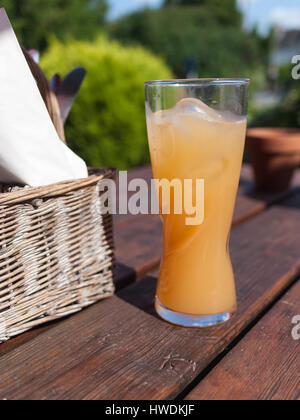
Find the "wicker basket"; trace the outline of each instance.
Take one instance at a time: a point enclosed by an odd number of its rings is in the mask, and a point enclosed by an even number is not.
[[[0,343],[12,337],[43,323],[74,313],[99,300],[110,296],[114,293],[113,278],[114,253],[112,219],[110,215],[102,216],[100,194],[100,186],[104,179],[115,177],[115,171],[111,169],[92,170],[89,178],[72,182],[61,183],[42,188],[20,188],[4,187],[5,192],[0,194]],[[53,105],[50,88],[48,94],[42,94],[49,111],[49,102]],[[59,122],[59,131],[63,125]],[[55,102],[52,108],[57,109]]]

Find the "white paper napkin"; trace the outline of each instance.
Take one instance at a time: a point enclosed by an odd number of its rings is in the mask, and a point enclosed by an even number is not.
[[[4,9],[0,9],[0,183],[20,184],[29,185],[33,187],[48,185],[53,183],[84,178],[88,176],[87,168],[83,160],[75,154],[60,140],[38,89]]]

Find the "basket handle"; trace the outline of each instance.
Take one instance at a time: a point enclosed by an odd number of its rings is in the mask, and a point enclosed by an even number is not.
[[[49,83],[41,68],[39,66],[33,59],[24,47],[22,45],[22,50],[32,73],[37,83],[39,90],[47,108],[49,114],[57,132],[61,140],[66,143],[63,123],[60,112],[58,101],[54,92],[52,91]]]

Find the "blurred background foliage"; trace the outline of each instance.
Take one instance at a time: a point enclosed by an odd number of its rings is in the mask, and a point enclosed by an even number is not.
[[[166,0],[164,6],[158,10],[145,9],[131,14],[111,23],[108,28],[111,37],[116,38],[126,44],[139,43],[164,58],[178,77],[184,77],[188,73],[194,73],[202,77],[227,77],[250,76],[263,68],[266,63],[266,49],[271,48],[271,38],[261,38],[256,31],[250,33],[244,32],[242,15],[238,8],[235,0]]]
[[[277,81],[277,85],[276,88],[281,90],[281,98],[279,102],[273,106],[265,107],[265,109],[260,109],[253,113],[250,123],[251,126],[256,127],[279,127],[300,128],[300,80],[293,80],[291,76],[292,66],[289,65],[281,67]]]
[[[92,39],[105,23],[106,15],[108,8],[108,2],[105,0],[1,0],[1,7],[5,7],[6,11],[11,19],[19,40],[28,48],[32,48],[44,50],[47,45],[47,40],[52,33],[61,40],[66,36],[82,39]]]
[[[143,84],[145,80],[175,77],[250,77],[252,81],[252,99],[250,103],[250,125],[300,126],[300,89],[299,82],[291,80],[291,65],[282,66],[276,77],[270,77],[270,60],[276,39],[273,31],[263,37],[256,29],[244,30],[243,17],[236,0],[165,0],[159,9],[146,8],[110,22],[107,17],[110,0],[2,0],[1,5],[5,7],[21,42],[28,48],[38,48],[42,53],[41,64],[49,78],[57,71],[64,75],[74,67],[80,65],[87,68],[88,74],[66,126],[68,142],[91,166],[111,165],[126,168],[144,164],[148,159],[145,123]],[[275,104],[263,106],[255,99],[257,94],[265,89],[280,92],[280,101]]]
[[[82,87],[80,95],[73,108],[66,127],[66,134],[70,147],[85,159],[88,165],[96,167],[103,166],[116,166],[121,169],[137,166],[148,161],[148,152],[146,130],[144,98],[144,81],[159,78],[172,78],[172,73],[161,59],[140,47],[123,47],[117,42],[109,42],[105,36],[100,36],[92,42],[68,40],[63,43],[54,39],[50,42],[50,46],[42,58],[41,66],[50,78],[57,71],[64,76],[70,69],[79,65],[83,66],[88,70],[88,75]]]

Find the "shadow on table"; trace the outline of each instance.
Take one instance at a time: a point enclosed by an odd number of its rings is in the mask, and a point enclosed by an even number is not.
[[[288,208],[300,211],[300,187],[295,188],[291,190],[290,189],[289,195],[287,195],[286,199],[282,201],[277,203],[276,206],[279,207]]]
[[[144,277],[141,281],[137,282],[118,292],[117,296],[128,303],[142,310],[147,313],[157,317],[156,313],[154,309],[154,303],[156,291],[157,281],[157,277],[149,275]]]
[[[154,303],[157,283],[157,277],[155,272],[155,274],[147,276],[141,280],[132,284],[127,283],[125,288],[117,292],[117,296],[132,305],[148,313],[157,317],[154,307]],[[296,183],[290,190],[278,193],[260,193],[255,190],[253,182],[247,178],[241,177],[240,188],[243,189],[243,194],[253,199],[264,203],[265,207],[269,207],[273,205],[277,207],[282,207],[300,210],[300,183]],[[121,273],[126,274],[124,277],[128,283],[129,278],[131,283],[136,274],[133,268],[122,266],[120,270]],[[245,202],[245,206],[249,206],[249,202]],[[123,277],[120,273],[119,279]],[[132,275],[128,276],[128,274],[132,273]]]
[[[239,185],[239,193],[240,197],[243,196],[248,197],[251,201],[259,203],[264,203],[268,207],[272,205],[276,205],[287,204],[283,201],[287,199],[287,203],[289,202],[289,198],[296,194],[300,192],[300,174],[294,177],[293,183],[289,189],[284,191],[270,191],[272,192],[259,191],[256,189],[254,181],[250,177],[249,179],[249,174],[244,175],[244,177],[242,173]]]

